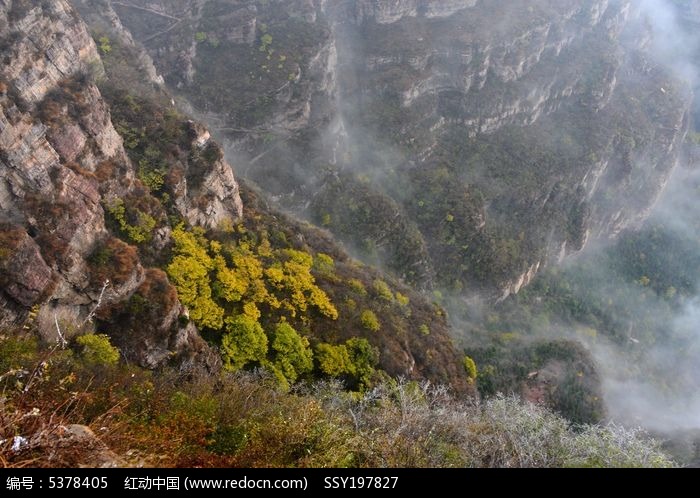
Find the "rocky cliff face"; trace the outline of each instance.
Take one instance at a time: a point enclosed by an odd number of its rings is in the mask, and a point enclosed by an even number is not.
[[[144,269],[136,250],[112,237],[104,212],[126,199],[143,195],[144,189],[112,123],[109,109],[92,79],[104,77],[104,70],[94,41],[72,7],[64,1],[42,2],[5,1],[0,6],[0,29],[4,59],[0,68],[0,207],[2,284],[0,291],[0,325],[6,327],[23,322],[30,309],[35,309],[43,332],[53,341],[60,332],[67,338],[92,328],[92,318],[157,284],[164,294],[175,292],[160,271]],[[115,338],[130,358],[152,368],[175,355],[186,357],[210,353],[193,325],[181,325],[177,320],[185,311],[175,296],[166,302],[161,298],[162,313],[152,321],[139,324],[139,330]],[[230,167],[219,157],[196,190],[188,187],[184,177],[173,202],[185,219],[204,225],[241,217],[241,203]],[[193,140],[201,147],[208,145],[203,128],[193,124]],[[156,236],[167,242],[170,232],[161,229]],[[96,264],[96,252],[105,260]]]
[[[520,290],[545,264],[581,249],[591,236],[609,237],[645,218],[674,166],[685,129],[689,94],[651,60],[643,47],[652,34],[633,3],[625,0],[511,2],[403,0],[238,2],[134,0],[114,5],[123,24],[145,46],[168,81],[216,126],[231,148],[243,156],[244,173],[274,195],[275,199],[330,229],[367,260],[382,264],[417,286],[484,290],[498,298]]]
[[[629,5],[624,2],[609,8],[608,1],[590,2],[584,8],[577,2],[557,2],[556,7],[545,9],[536,2],[520,9],[505,3],[501,6],[472,2],[460,2],[463,8],[439,20],[403,18],[392,26],[377,26],[371,22],[363,22],[360,28],[362,44],[351,52],[369,63],[368,72],[359,78],[371,84],[381,81],[400,97],[400,104],[405,107],[419,105],[419,100],[434,95],[435,131],[447,124],[458,122],[465,125],[469,134],[490,133],[509,123],[529,124],[535,122],[541,114],[557,109],[563,100],[578,96],[588,90],[594,106],[603,107],[614,88],[615,68],[612,61],[596,83],[601,86],[592,92],[583,85],[585,74],[580,71],[581,65],[594,62],[583,58],[590,54],[577,53],[591,43],[591,35],[617,38],[627,18]],[[400,72],[414,77],[396,77]],[[497,12],[507,13],[502,18]]]
[[[392,1],[378,0],[360,0],[356,2],[349,2],[351,12],[355,21],[359,23],[372,22],[383,24],[390,24],[408,17],[443,18],[448,17],[459,11],[472,7],[476,4],[478,0],[396,0]]]
[[[104,222],[97,185],[62,164],[61,159],[72,162],[85,150],[89,166],[95,167],[95,154],[124,157],[120,139],[111,125],[105,108],[94,85],[86,85],[83,101],[86,105],[83,120],[73,123],[62,131],[34,117],[45,97],[62,82],[81,71],[88,72],[90,63],[99,66],[100,61],[91,38],[72,10],[64,3],[53,4],[46,9],[21,3],[6,2],[2,9],[3,29],[6,59],[1,70],[3,85],[2,108],[2,134],[1,203],[5,225],[20,239],[17,252],[9,251],[5,256],[8,267],[13,267],[12,258],[30,258],[34,265],[23,272],[35,270],[43,284],[40,289],[33,285],[32,300],[26,296],[19,301],[25,306],[33,306],[57,292],[66,297],[72,293],[71,277],[79,276],[82,257],[64,261],[61,270],[66,278],[60,278],[43,258],[36,242],[18,227],[35,232],[43,231],[41,223],[58,224],[45,234],[52,238],[45,245],[61,246],[51,249],[51,259],[71,251],[83,257],[98,237],[105,235]],[[68,203],[71,207],[53,220],[47,220],[42,210],[64,208]],[[24,276],[10,274],[9,278],[18,281]],[[82,297],[83,304],[90,305],[90,298]],[[5,315],[3,322],[16,317]]]

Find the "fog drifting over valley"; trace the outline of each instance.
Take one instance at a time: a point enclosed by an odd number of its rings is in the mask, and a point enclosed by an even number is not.
[[[700,428],[700,393],[697,388],[700,384],[700,297],[697,293],[700,277],[697,266],[686,266],[683,270],[691,288],[697,292],[679,299],[670,307],[664,299],[650,297],[651,292],[642,285],[623,280],[610,268],[603,266],[600,270],[600,280],[607,280],[606,287],[598,290],[602,293],[609,292],[611,281],[624,293],[633,296],[644,294],[644,309],[635,310],[627,320],[629,334],[625,343],[614,345],[603,339],[588,344],[603,374],[603,387],[610,418],[630,424],[639,424],[652,430],[667,432]],[[700,172],[686,153],[645,225],[661,230],[674,240],[681,241],[695,254],[700,253]],[[651,40],[652,54],[656,60],[669,67],[678,78],[691,85],[696,95],[699,88],[698,71],[699,64],[697,32],[684,23],[675,6],[667,0],[645,0],[640,3],[640,10],[652,28],[655,37]],[[656,330],[665,330],[661,335],[647,340],[654,345],[639,355],[634,349],[643,348],[635,334],[642,320],[659,320]],[[595,258],[610,247],[597,245],[588,249],[582,257]],[[673,385],[659,381],[659,377],[670,379]]]

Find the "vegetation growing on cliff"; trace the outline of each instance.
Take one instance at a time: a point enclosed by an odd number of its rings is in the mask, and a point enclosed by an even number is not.
[[[229,370],[267,368],[284,386],[300,379],[338,377],[352,390],[365,390],[384,375],[406,374],[406,350],[417,364],[410,375],[420,375],[453,385],[461,393],[473,390],[447,334],[447,324],[442,310],[400,283],[350,259],[324,233],[271,211],[250,188],[240,185],[245,211],[242,222],[227,223],[208,231],[188,225],[174,204],[183,177],[189,189],[195,188],[212,163],[221,159],[221,149],[215,147],[216,157],[194,144],[196,126],[168,107],[170,103],[157,94],[135,95],[121,85],[113,70],[127,63],[122,45],[114,41],[114,50],[105,56],[107,72],[113,76],[100,84],[110,106],[115,127],[124,139],[126,150],[136,168],[144,193],[139,199],[116,199],[106,206],[111,228],[126,244],[138,244],[138,257],[166,271],[167,276],[182,303],[188,308],[188,315],[180,317],[181,324],[191,320],[203,332],[208,341],[222,353],[222,359]],[[125,249],[112,242],[95,248],[90,267],[95,281],[114,273],[123,280],[134,267]],[[142,336],[135,328],[140,320],[154,320],[158,301],[151,307],[138,291],[126,306],[112,306],[98,315],[110,332],[117,321],[133,325],[132,335]],[[160,228],[165,236],[166,250],[157,249],[160,239],[150,240]],[[420,325],[431,322],[432,334],[421,333]],[[156,229],[148,230],[147,216],[156,220]],[[324,358],[315,357],[322,350]]]

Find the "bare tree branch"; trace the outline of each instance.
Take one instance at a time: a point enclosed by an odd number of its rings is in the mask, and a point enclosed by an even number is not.
[[[54,313],[54,317],[55,325],[57,332],[58,336],[58,340],[57,342],[63,350],[67,344],[67,342],[60,328],[57,315],[58,314]]]
[[[81,327],[92,321],[96,312],[102,304],[102,300],[104,296],[106,290],[110,283],[109,279],[106,279],[103,284],[100,294],[95,305],[83,322],[81,323]]]

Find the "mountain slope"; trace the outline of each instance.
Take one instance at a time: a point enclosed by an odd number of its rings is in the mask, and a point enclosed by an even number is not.
[[[223,352],[224,366],[231,369],[261,365],[274,370],[283,384],[304,376],[338,376],[354,388],[366,387],[382,376],[378,368],[392,375],[450,384],[460,393],[474,393],[450,338],[444,312],[417,293],[374,270],[354,262],[323,233],[272,211],[249,189],[245,189],[245,208],[230,165],[206,128],[180,114],[132,40],[111,23],[102,25],[113,39],[96,34],[97,47],[73,9],[65,1],[38,6],[16,2],[2,8],[8,65],[1,66],[3,122],[0,163],[3,253],[0,324],[5,328],[21,325],[36,316],[37,328],[47,341],[66,340],[96,330],[108,333],[125,358],[152,369],[176,359],[181,365],[204,364],[214,371],[220,366],[218,348]],[[262,350],[251,357],[242,323],[261,331]],[[275,339],[284,332],[296,346],[287,352]]]

